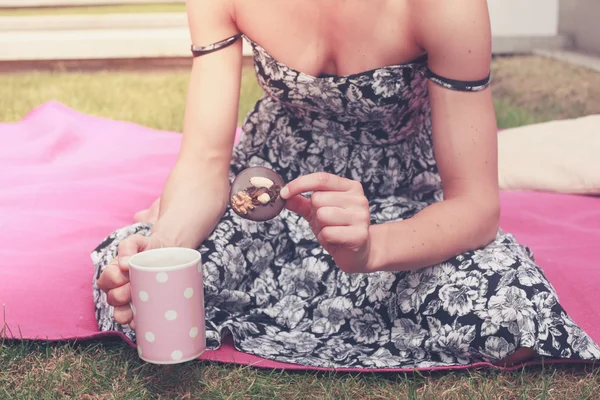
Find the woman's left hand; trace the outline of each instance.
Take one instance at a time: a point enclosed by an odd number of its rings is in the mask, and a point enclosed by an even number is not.
[[[322,172],[302,176],[290,182],[282,189],[280,194],[283,199],[287,200],[286,208],[299,214],[307,220],[318,241],[333,258],[338,267],[348,273],[364,273],[369,272],[370,236],[370,213],[368,201],[364,194],[362,184],[357,181]],[[306,192],[313,192],[309,199],[300,195]]]

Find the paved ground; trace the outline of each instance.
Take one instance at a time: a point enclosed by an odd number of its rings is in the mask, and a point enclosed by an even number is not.
[[[190,40],[185,13],[150,13],[148,14],[108,15],[78,15],[43,17],[36,16],[18,17],[0,17],[0,61],[73,60],[177,57],[190,57]],[[249,46],[245,45],[245,55],[251,54]]]
[[[600,72],[600,56],[567,50],[548,50],[536,49],[533,54],[546,57],[576,65]]]

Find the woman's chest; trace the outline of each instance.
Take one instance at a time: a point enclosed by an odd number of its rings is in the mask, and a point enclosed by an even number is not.
[[[234,0],[236,22],[238,29],[267,50],[274,58],[293,69],[314,76],[325,74],[339,76],[354,74],[386,66],[408,62],[420,55],[422,51],[411,38],[411,25],[405,0]]]

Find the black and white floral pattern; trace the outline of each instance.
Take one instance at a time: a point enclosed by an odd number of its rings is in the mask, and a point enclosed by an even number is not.
[[[528,249],[517,242],[512,235],[500,231],[492,244],[419,271],[348,275],[337,268],[330,256],[320,247],[306,221],[285,209],[278,218],[262,223],[244,220],[228,210],[212,234],[199,248],[203,256],[208,348],[218,348],[223,334],[231,331],[236,347],[245,352],[280,361],[320,367],[358,367],[371,368],[448,366],[503,359],[518,347],[532,347],[542,356],[578,359],[600,359],[600,348],[574,323],[560,305],[556,293]],[[361,181],[371,205],[372,224],[405,219],[442,198],[441,184],[432,150],[430,111],[425,60],[343,77],[314,77],[294,70],[272,58],[262,47],[253,42],[256,73],[265,93],[242,126],[245,133],[234,151],[230,178],[248,166],[261,165],[273,168],[287,181],[314,171],[325,171]],[[96,271],[93,288],[99,329],[121,331],[135,341],[135,332],[114,322],[104,294],[97,288],[96,279],[116,252],[119,241],[133,233],[149,234],[149,224],[136,224],[114,231],[92,254]]]

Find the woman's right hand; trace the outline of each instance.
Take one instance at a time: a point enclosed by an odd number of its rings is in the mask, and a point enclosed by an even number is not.
[[[107,294],[107,300],[108,304],[114,307],[114,317],[115,321],[121,324],[129,324],[133,329],[133,313],[130,306],[131,298],[129,276],[129,266],[128,261],[131,256],[144,251],[164,247],[166,247],[164,241],[156,235],[153,235],[148,237],[137,234],[128,237],[119,243],[118,250],[118,254],[106,267],[99,278],[97,283],[99,288]]]
[[[133,314],[129,304],[131,300],[129,277],[128,257],[143,251],[173,245],[194,248],[210,235],[226,209],[229,190],[229,171],[236,131],[243,57],[241,40],[228,47],[210,55],[194,58],[190,79],[184,123],[184,132],[179,156],[161,195],[159,216],[151,212],[137,215],[136,220],[147,220],[156,228],[160,226],[161,237],[154,234],[148,238],[140,235],[132,235],[121,242],[118,249],[118,256],[107,265],[98,280],[98,287],[107,293],[107,303],[114,307],[114,318],[117,323],[131,325]],[[232,12],[231,1],[191,1],[186,3],[191,40],[196,45],[207,45],[239,33]],[[175,240],[163,241],[164,238],[178,238]]]

